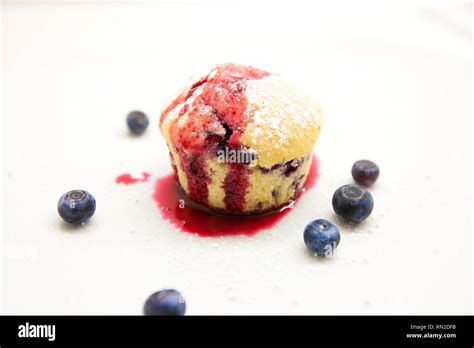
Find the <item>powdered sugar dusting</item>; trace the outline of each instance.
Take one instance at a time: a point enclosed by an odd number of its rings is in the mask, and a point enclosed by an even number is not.
[[[306,155],[311,149],[318,135],[322,117],[319,105],[311,98],[303,94],[292,85],[286,82],[276,75],[271,75],[259,80],[249,81],[247,85],[246,94],[248,101],[248,111],[254,120],[248,125],[245,135],[246,145],[256,149],[260,156],[266,156],[268,165],[273,161],[289,160]]]

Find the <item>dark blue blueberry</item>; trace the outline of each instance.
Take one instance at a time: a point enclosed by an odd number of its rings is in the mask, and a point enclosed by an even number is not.
[[[335,249],[338,245],[340,241],[340,234],[338,228],[332,223],[326,220],[322,219],[318,219],[311,222],[305,227],[304,232],[304,241],[309,250],[320,255],[331,256]]]
[[[96,207],[96,203],[95,199],[89,192],[82,190],[72,190],[62,195],[58,203],[58,213],[66,222],[78,224],[85,222],[94,215]]]
[[[129,128],[132,133],[139,135],[143,133],[147,128],[149,124],[149,120],[145,113],[144,113],[140,111],[134,111],[130,113],[129,113],[127,117],[127,123]]]
[[[367,160],[360,160],[355,162],[352,168],[352,175],[355,181],[360,184],[364,186],[369,186],[373,184],[377,179],[379,175],[379,167],[374,162]]]
[[[372,196],[367,190],[362,187],[355,185],[345,185],[336,190],[333,196],[332,202],[333,208],[337,215],[349,222],[359,223],[367,218],[371,213],[373,209],[374,203]]]
[[[185,301],[181,294],[177,291],[173,289],[165,289],[152,294],[148,298],[145,303],[144,308],[144,315],[180,316],[184,315],[186,307]]]

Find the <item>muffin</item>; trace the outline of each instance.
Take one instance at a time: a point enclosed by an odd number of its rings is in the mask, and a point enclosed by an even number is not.
[[[319,105],[309,97],[302,94],[293,86],[274,74],[251,67],[233,64],[223,64],[215,67],[206,75],[188,85],[173,101],[164,107],[160,119],[160,128],[169,148],[171,161],[178,183],[187,196],[190,202],[219,213],[230,214],[260,214],[280,209],[296,198],[304,187],[311,164],[313,147],[319,135],[322,117]]]

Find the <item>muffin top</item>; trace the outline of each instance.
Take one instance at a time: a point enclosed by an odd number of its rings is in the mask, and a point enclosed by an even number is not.
[[[181,94],[165,107],[160,117],[160,127],[164,133],[168,133],[174,145],[191,152],[201,152],[214,149],[216,144],[224,144],[232,148],[245,148],[257,152],[257,163],[260,167],[269,168],[276,164],[303,157],[310,152],[319,134],[322,118],[320,107],[316,102],[276,75],[251,67],[232,64],[223,64],[215,67],[205,76],[185,87]]]

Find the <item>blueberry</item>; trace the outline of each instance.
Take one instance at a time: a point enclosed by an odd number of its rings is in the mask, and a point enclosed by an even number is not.
[[[129,128],[132,133],[139,135],[143,133],[147,128],[149,124],[149,120],[145,113],[144,113],[140,111],[133,111],[128,114],[127,119],[127,123]]]
[[[177,291],[173,289],[167,289],[156,292],[149,296],[145,303],[144,308],[144,314],[147,315],[176,316],[181,316],[185,314],[186,305],[185,301],[181,294]]]
[[[355,185],[345,185],[336,190],[333,196],[332,202],[333,208],[337,215],[349,222],[359,223],[367,218],[372,213],[374,202],[372,196],[367,190],[362,187]]]
[[[320,255],[331,255],[340,242],[340,234],[338,228],[332,223],[326,220],[322,219],[318,219],[311,222],[305,227],[304,232],[304,241],[309,250]]]
[[[374,162],[367,160],[360,160],[355,162],[352,168],[352,175],[355,181],[360,184],[364,186],[369,186],[373,184],[377,179],[379,175],[379,167]]]
[[[84,190],[72,190],[62,195],[58,203],[58,212],[61,217],[66,221],[70,223],[80,224],[86,221],[93,216],[96,208],[96,202],[94,197],[88,192]]]

